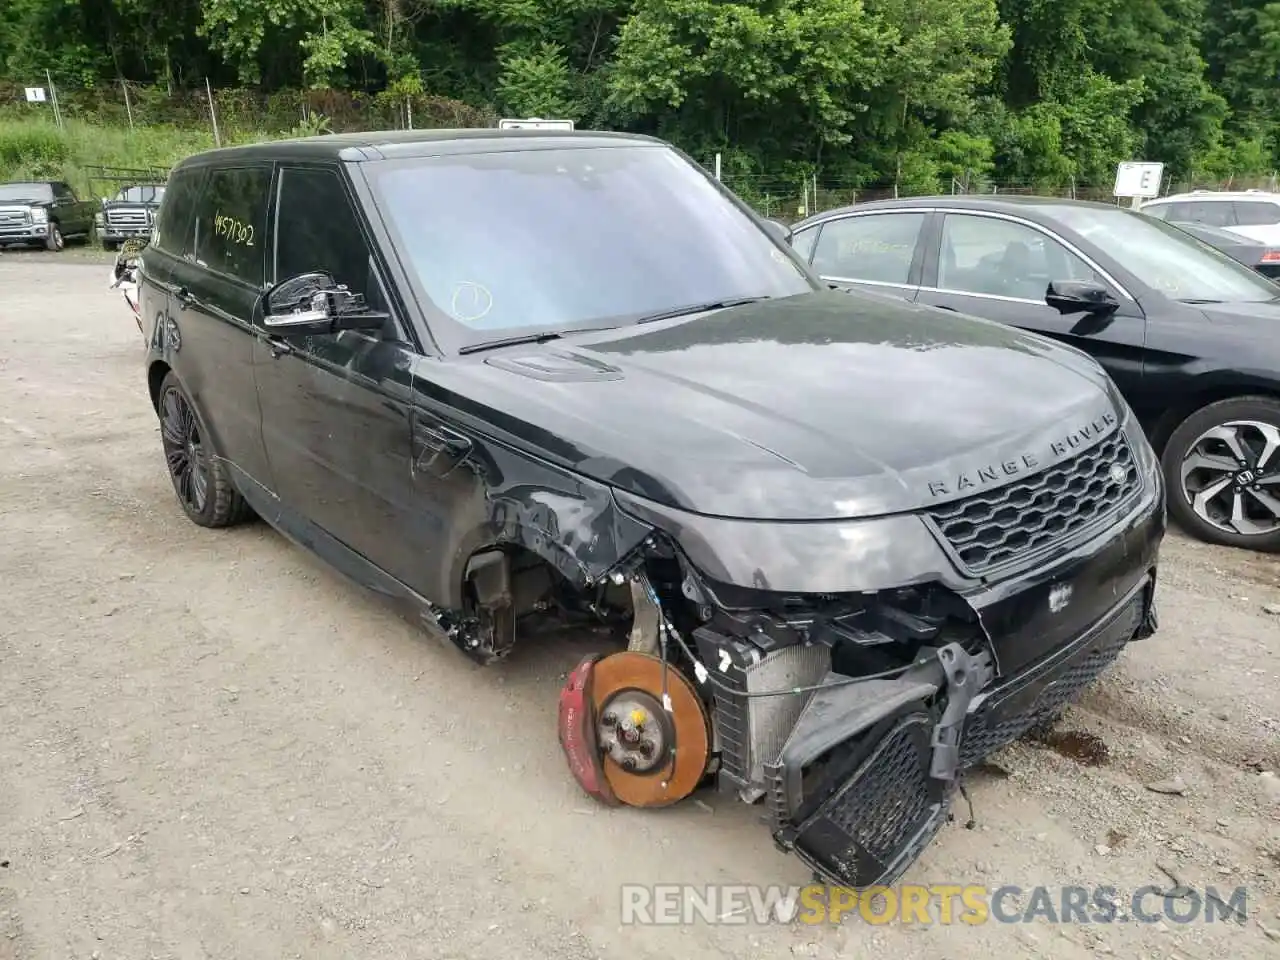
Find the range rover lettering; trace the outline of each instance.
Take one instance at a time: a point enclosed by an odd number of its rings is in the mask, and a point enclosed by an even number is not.
[[[653,138],[589,132],[470,130],[341,135],[211,151],[176,166],[140,271],[150,396],[160,421],[160,443],[181,508],[201,527],[224,527],[255,514],[356,581],[411,606],[430,633],[485,666],[562,629],[591,626],[605,639],[571,671],[560,695],[558,733],[572,777],[601,804],[659,808],[717,786],[765,809],[775,841],[825,879],[859,888],[897,878],[944,825],[964,771],[1034,727],[1048,723],[1127,648],[1156,630],[1154,587],[1165,518],[1159,465],[1127,405],[1099,364],[1078,351],[1030,333],[888,298],[829,290],[778,234],[677,149]]]

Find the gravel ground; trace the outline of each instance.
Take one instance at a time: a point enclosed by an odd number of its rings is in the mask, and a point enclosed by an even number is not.
[[[105,289],[107,256],[2,253],[0,261],[0,673],[0,958],[284,958],[422,957],[669,958],[892,955],[901,958],[1053,957],[1248,958],[1280,954],[1280,614],[1280,559],[1208,547],[1171,534],[1163,555],[1160,633],[1134,648],[1062,724],[1054,743],[1015,744],[970,783],[977,827],[950,824],[906,878],[922,884],[1050,885],[1114,886],[1121,892],[1174,885],[1248,888],[1247,923],[871,925],[855,917],[840,925],[621,926],[621,883],[807,883],[801,864],[775,851],[754,810],[713,795],[661,812],[603,811],[581,796],[567,773],[553,733],[560,679],[587,648],[571,641],[520,650],[509,663],[483,671],[425,637],[380,601],[343,581],[259,523],[223,533],[198,529],[182,517],[163,468],[155,419],[146,402],[140,338],[121,298]]]

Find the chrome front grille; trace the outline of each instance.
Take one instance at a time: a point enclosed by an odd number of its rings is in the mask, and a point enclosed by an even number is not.
[[[1025,560],[1117,514],[1141,488],[1136,462],[1123,430],[1118,429],[1095,446],[1045,470],[995,490],[987,491],[936,508],[928,512],[929,520],[952,549],[962,566],[971,574],[982,574],[1008,563]]]
[[[30,215],[28,211],[24,209],[19,210],[10,209],[6,210],[0,210],[0,227],[9,227],[24,226],[30,223]]]
[[[107,209],[107,222],[109,226],[116,228],[146,228],[150,222],[149,212],[144,208],[135,208],[133,209]]]

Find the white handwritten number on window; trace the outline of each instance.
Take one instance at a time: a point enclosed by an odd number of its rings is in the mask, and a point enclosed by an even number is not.
[[[247,246],[254,246],[254,227],[224,215],[219,212],[214,217],[215,236],[226,237],[231,243]]]

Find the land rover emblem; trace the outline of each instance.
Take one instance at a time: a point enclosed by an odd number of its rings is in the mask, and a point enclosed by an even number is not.
[[[1125,479],[1127,475],[1126,469],[1121,464],[1114,464],[1110,467],[1109,474],[1112,481],[1116,483],[1122,483]]]
[[[1071,584],[1056,584],[1051,589],[1049,593],[1048,602],[1051,613],[1056,614],[1061,612],[1069,604],[1073,591]]]

